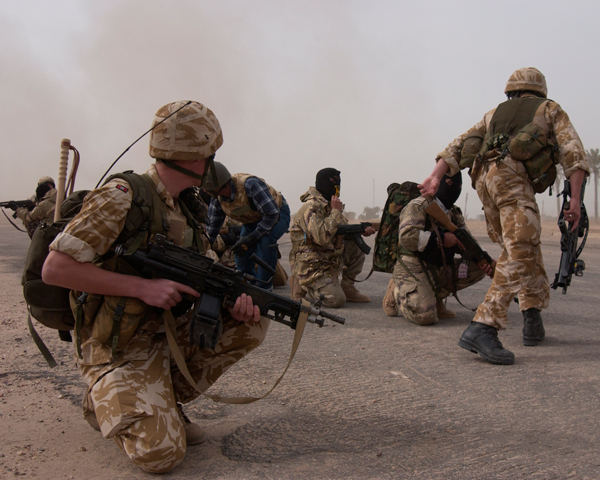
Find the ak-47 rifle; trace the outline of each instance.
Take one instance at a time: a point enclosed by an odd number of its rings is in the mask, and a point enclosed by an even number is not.
[[[460,228],[453,224],[435,200],[433,200],[424,208],[425,212],[446,228],[449,232],[453,233],[465,248],[461,253],[463,259],[468,261],[472,259],[479,263],[481,262],[491,266],[493,275],[495,271],[495,263],[490,256],[477,242],[466,229]]]
[[[23,207],[27,208],[30,212],[35,207],[35,203],[31,200],[27,200],[22,200],[12,201],[0,202],[0,208],[8,208],[14,211],[13,218],[16,218],[16,209]]]
[[[573,274],[580,277],[585,269],[585,261],[578,259],[585,245],[589,231],[589,220],[585,206],[583,202],[585,189],[585,179],[581,187],[580,198],[580,208],[581,214],[576,228],[572,231],[571,229],[572,225],[568,225],[564,218],[564,210],[570,208],[571,190],[570,182],[567,178],[564,182],[564,187],[563,192],[558,195],[563,195],[563,202],[557,223],[561,232],[561,238],[560,242],[561,250],[561,256],[559,269],[551,286],[553,289],[562,288],[562,293],[566,295],[568,286],[570,285]],[[578,238],[582,238],[580,245],[578,246]]]
[[[220,313],[222,305],[233,306],[237,298],[243,293],[251,296],[254,304],[258,306],[262,315],[295,329],[301,312],[308,313],[308,321],[323,327],[325,317],[340,324],[345,324],[345,319],[320,309],[320,305],[315,305],[299,302],[253,285],[249,282],[258,280],[252,276],[214,262],[211,258],[174,245],[161,235],[156,235],[153,243],[149,244],[145,252],[138,250],[129,255],[126,245],[116,246],[115,253],[133,264],[142,266],[141,275],[169,279],[190,286],[201,294],[195,303],[189,342],[202,348],[207,347],[214,348],[220,339],[222,332],[222,322]]]
[[[372,227],[377,231],[381,223],[377,222],[363,222],[358,224],[354,224],[340,225],[336,231],[336,235],[351,235],[353,239],[360,249],[367,255],[370,253],[371,249],[364,240],[362,236],[364,234],[367,227]]]

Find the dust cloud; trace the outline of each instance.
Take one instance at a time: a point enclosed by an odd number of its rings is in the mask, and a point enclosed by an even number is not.
[[[433,6],[383,2],[372,5],[357,1],[248,2],[229,0],[219,2],[116,0],[101,3],[72,0],[23,3],[9,0],[0,9],[0,95],[5,112],[0,121],[3,134],[3,167],[0,185],[2,200],[27,198],[33,192],[36,180],[43,175],[57,176],[61,138],[69,138],[83,156],[76,188],[92,188],[115,158],[151,125],[155,111],[165,103],[183,99],[199,100],[213,110],[222,124],[225,142],[217,156],[231,171],[258,174],[283,193],[294,212],[300,205],[299,196],[313,183],[317,170],[332,166],[342,171],[342,198],[348,210],[360,214],[365,206],[383,206],[388,183],[422,179],[430,172],[436,154],[453,138],[479,120],[487,109],[502,101],[504,83],[515,68],[534,64],[547,74],[551,92],[571,93],[549,54],[532,56],[514,48],[515,58],[495,57],[493,62],[484,61],[494,44],[511,47],[544,28],[537,24],[509,39],[490,33],[491,46],[473,40],[490,30],[474,18],[468,21],[469,33],[456,22],[467,14],[482,18],[490,13],[477,3],[462,1],[452,8],[439,1]],[[147,136],[126,154],[113,171],[132,169],[142,173],[150,163]],[[576,96],[568,95],[577,129],[598,101],[586,104]],[[462,206],[468,192],[471,217],[480,207],[475,192],[467,187],[458,203]],[[584,38],[563,49],[576,51]],[[596,133],[587,148],[596,147],[600,140]],[[511,18],[506,12],[495,12],[505,21]]]

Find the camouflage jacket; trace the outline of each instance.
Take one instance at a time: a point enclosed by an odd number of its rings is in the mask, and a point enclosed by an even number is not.
[[[418,197],[407,204],[400,214],[399,237],[399,246],[415,254],[402,254],[401,259],[407,266],[414,265],[420,265],[420,261],[417,255],[424,250],[430,239],[430,235],[435,235],[434,230],[442,226],[425,213],[424,209],[429,199],[425,197]],[[448,212],[448,216],[455,225],[460,228],[466,228],[465,221],[461,211],[457,206],[453,206]]]
[[[19,219],[21,219],[28,232],[29,236],[32,237],[35,230],[41,221],[45,220],[51,222],[53,221],[56,202],[57,189],[53,188],[46,193],[44,197],[40,200],[31,212],[24,208],[17,209],[16,214]]]
[[[81,263],[92,262],[102,268],[113,271],[135,275],[135,271],[123,271],[128,266],[117,257],[104,260],[104,256],[118,239],[127,219],[127,214],[132,204],[133,192],[128,183],[121,179],[116,178],[86,196],[81,210],[57,237],[50,246],[50,250],[56,250],[66,254]],[[112,326],[115,310],[120,303],[124,302],[117,348],[120,360],[144,360],[147,355],[144,332],[162,331],[162,319],[140,299],[132,297],[90,295],[84,307],[84,316],[81,334],[81,346],[83,358],[79,362],[84,365],[99,365],[113,361],[111,353]],[[154,184],[163,209],[162,215],[167,221],[168,229],[165,233],[170,241],[185,248],[192,247],[194,240],[194,228],[190,226],[178,203],[169,193],[160,179],[154,165],[146,172]],[[75,301],[81,292],[72,291],[71,296],[71,307],[75,309]],[[189,319],[183,315],[175,319],[178,327]],[[208,256],[210,252],[201,252]]]
[[[342,242],[337,240],[342,238],[335,235],[339,225],[348,224],[347,220],[339,210],[332,210],[330,204],[315,187],[310,187],[308,191],[300,197],[303,204],[292,220],[292,226],[290,230],[290,236],[292,243],[292,249],[290,255],[290,263],[294,274],[296,274],[301,285],[312,283],[326,274],[337,276],[342,269]]]
[[[536,113],[535,123],[545,125],[546,129],[556,140],[559,148],[558,155],[558,160],[562,167],[567,178],[577,169],[582,169],[589,174],[590,170],[583,145],[567,114],[558,103],[550,100],[543,109]],[[459,165],[461,154],[461,150],[465,140],[474,134],[479,133],[481,138],[485,137],[496,108],[485,114],[484,118],[469,130],[455,139],[435,159],[443,159],[450,167],[448,175],[455,175],[460,169]],[[473,169],[471,175],[482,176],[483,169]],[[472,178],[474,184],[478,179]],[[510,153],[507,157],[511,162]]]

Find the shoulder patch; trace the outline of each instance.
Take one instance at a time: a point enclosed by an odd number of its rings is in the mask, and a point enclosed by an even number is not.
[[[130,190],[128,188],[120,184],[119,184],[115,186],[117,187],[116,188],[124,192],[125,193],[126,193]]]

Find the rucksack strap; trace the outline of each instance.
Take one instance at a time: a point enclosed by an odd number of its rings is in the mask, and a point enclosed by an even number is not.
[[[43,356],[47,362],[50,368],[54,368],[57,364],[57,363],[49,350],[35,329],[31,320],[31,314],[28,306],[28,320],[27,320],[29,331],[34,342]]]

